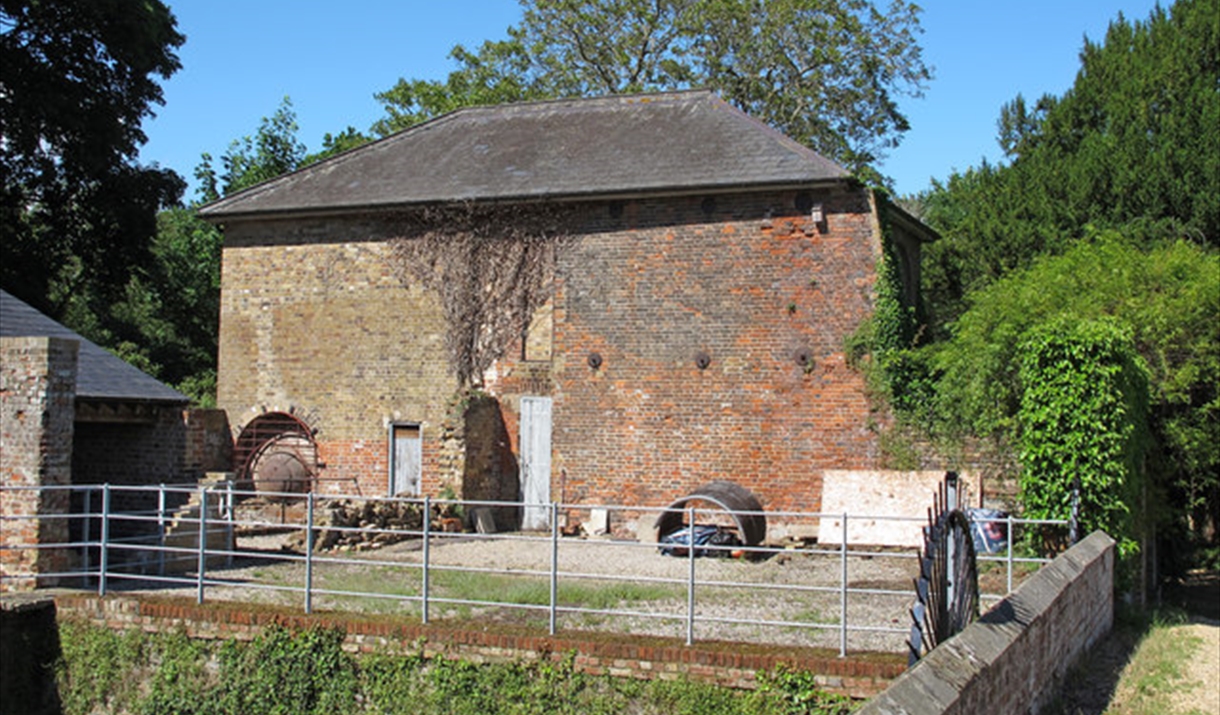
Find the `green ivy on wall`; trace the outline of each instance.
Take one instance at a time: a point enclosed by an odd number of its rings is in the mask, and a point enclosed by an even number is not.
[[[1019,350],[1020,393],[1018,454],[1022,467],[1020,481],[1026,518],[1063,519],[1070,515],[1073,481],[1080,478],[1080,520],[1084,534],[1100,528],[1116,538],[1123,556],[1138,552],[1145,478],[1144,455],[1149,446],[1148,411],[1148,369],[1135,349],[1131,330],[1113,318],[1080,321],[1064,317],[1036,327],[1025,336]]]

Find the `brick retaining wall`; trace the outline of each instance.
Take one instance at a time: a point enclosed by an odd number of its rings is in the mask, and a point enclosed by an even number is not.
[[[1096,532],[1047,565],[959,635],[940,646],[895,681],[891,687],[860,710],[858,715],[896,715],[914,713],[929,715],[1036,713],[1045,707],[1068,669],[1095,643],[1109,631],[1113,622],[1115,542],[1103,532]]]
[[[606,634],[565,634],[550,636],[518,627],[485,624],[475,631],[448,624],[423,625],[417,621],[380,616],[374,619],[351,614],[307,614],[294,610],[228,603],[197,604],[190,600],[129,596],[109,597],[72,593],[54,597],[59,617],[77,617],[117,630],[137,628],[149,632],[164,632],[180,628],[193,638],[250,640],[266,627],[275,624],[294,629],[329,626],[346,632],[344,647],[350,652],[415,654],[464,660],[477,663],[547,658],[556,662],[572,654],[576,669],[590,674],[651,679],[677,679],[683,677],[735,688],[754,688],[756,672],[784,666],[817,674],[815,680],[827,690],[860,698],[873,697],[905,669],[904,657],[894,654],[857,654],[843,660],[827,649],[759,646],[753,644],[702,642],[688,647],[676,639]]]

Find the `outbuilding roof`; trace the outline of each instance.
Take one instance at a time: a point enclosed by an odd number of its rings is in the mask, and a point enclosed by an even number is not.
[[[476,200],[500,201],[622,196],[836,182],[851,178],[844,168],[721,100],[713,92],[701,91],[615,96],[510,104],[462,109],[219,200],[201,209],[200,216],[215,221],[278,214],[323,213]]]
[[[73,339],[79,342],[76,396],[83,399],[131,402],[152,402],[185,404],[191,402],[187,396],[150,376],[118,357],[41,313],[28,304],[5,291],[0,290],[0,337],[53,337]]]

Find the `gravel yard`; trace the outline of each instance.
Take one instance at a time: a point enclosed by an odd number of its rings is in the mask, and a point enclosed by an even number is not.
[[[807,549],[790,549],[755,560],[728,558],[695,558],[695,639],[811,645],[839,648],[842,619],[841,584],[843,564],[838,554],[818,555]],[[558,541],[559,605],[595,611],[622,611],[628,613],[559,612],[558,630],[595,630],[686,637],[690,558],[661,555],[655,544],[595,538],[565,538]],[[517,534],[488,536],[445,534],[429,544],[430,618],[510,621],[547,627],[552,552],[549,538]],[[419,614],[422,546],[417,538],[368,551],[319,553],[311,571],[314,585],[313,609]],[[900,633],[850,630],[847,637],[850,651],[904,652],[913,578],[918,564],[908,551],[861,557],[849,553],[847,578],[850,589],[901,592],[893,595],[850,592],[846,611],[849,627],[902,629]],[[305,567],[298,555],[282,550],[285,535],[239,536],[238,547],[243,553],[230,568],[209,570],[207,577],[229,583],[206,587],[205,599],[302,604]],[[714,619],[780,622],[784,625],[729,623]],[[280,590],[252,589],[259,585],[280,586]],[[491,600],[505,605],[468,603]]]

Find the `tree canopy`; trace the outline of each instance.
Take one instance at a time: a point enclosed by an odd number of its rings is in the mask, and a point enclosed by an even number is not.
[[[705,87],[717,90],[727,100],[871,181],[883,181],[875,166],[910,127],[896,100],[903,95],[919,96],[932,73],[922,60],[918,6],[896,0],[883,9],[870,0],[635,0],[522,0],[524,15],[520,24],[508,29],[508,38],[486,41],[476,52],[457,45],[450,55],[460,66],[443,81],[404,79],[378,96],[388,115],[373,128],[383,135],[465,106],[552,98]]]
[[[919,199],[924,219],[947,239],[928,248],[925,264],[925,288],[938,333],[966,308],[965,296],[1046,253],[1061,253],[1084,234],[1087,226],[1102,228],[1130,225],[1149,240],[1182,237],[1213,247],[1220,246],[1220,101],[1220,3],[1215,0],[1178,0],[1167,10],[1157,7],[1144,22],[1132,22],[1120,15],[1110,25],[1102,44],[1086,40],[1080,56],[1081,66],[1073,86],[1060,97],[1045,96],[1030,105],[1020,95],[1001,110],[998,139],[1010,163],[988,164],[952,175]]]
[[[169,78],[180,66],[175,51],[184,41],[168,8],[160,1],[92,0],[88,2],[37,2],[33,0],[0,0],[0,185],[0,279],[7,290],[55,317],[63,318],[70,298],[80,303],[88,292],[96,308],[122,292],[130,267],[149,263],[149,239],[155,233],[157,209],[177,201],[185,185],[172,171],[140,166],[135,158],[145,138],[140,124],[163,99],[158,79]]]
[[[1029,104],[1020,95],[1001,110],[998,126],[1006,161],[957,172],[911,202],[944,238],[926,248],[923,266],[925,313],[932,318],[919,336],[926,345],[884,350],[874,342],[875,361],[902,424],[925,429],[924,437],[949,435],[942,452],[950,455],[967,443],[989,445],[1002,464],[1020,465],[1027,492],[1022,504],[1033,515],[1063,508],[1072,471],[1084,479],[1088,502],[1108,528],[1131,529],[1146,515],[1135,514],[1130,485],[1149,479],[1148,503],[1161,528],[1202,544],[1220,520],[1220,241],[1220,0],[1176,0],[1169,9],[1156,8],[1143,23],[1116,17],[1101,44],[1085,40],[1075,84],[1061,96],[1045,96]],[[1147,370],[1147,400],[1137,399],[1133,374]],[[1140,537],[1130,532],[1113,535],[1128,540]]]

